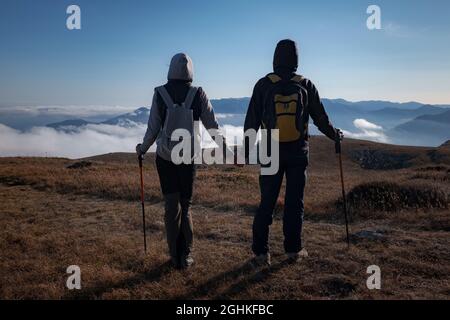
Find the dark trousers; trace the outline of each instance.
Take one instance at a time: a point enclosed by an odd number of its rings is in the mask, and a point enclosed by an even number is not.
[[[168,246],[171,258],[174,264],[179,265],[191,254],[193,243],[193,225],[190,210],[195,174],[195,165],[184,165],[186,164],[176,165],[170,161],[167,161],[158,156],[156,158],[156,164],[161,187],[165,202],[165,223]]]
[[[295,144],[290,144],[286,145],[280,144],[280,163],[278,172],[274,175],[260,175],[260,182],[261,202],[254,218],[253,229],[253,251],[256,255],[267,254],[269,251],[269,228],[272,223],[274,208],[275,208],[284,176],[286,176],[286,186],[283,221],[284,245],[285,252],[290,253],[295,253],[300,251],[302,247],[301,235],[304,213],[304,191],[306,180],[306,170],[308,163],[308,154],[307,147]]]

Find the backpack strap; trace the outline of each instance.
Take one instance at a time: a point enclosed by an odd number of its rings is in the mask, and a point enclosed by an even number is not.
[[[272,74],[268,74],[267,77],[271,82],[275,84],[276,83],[282,80],[283,79],[276,74],[274,73],[270,73]]]
[[[300,75],[296,75],[290,79],[292,80],[290,81],[293,81],[297,83],[299,83],[303,81],[304,77]]]
[[[189,91],[188,92],[185,100],[184,105],[186,109],[191,109],[192,104],[197,93],[198,89],[197,87],[190,87]]]
[[[270,73],[272,74],[268,74],[267,77],[271,82],[275,84],[276,83],[281,81],[282,79],[281,77],[274,73]],[[303,81],[304,77],[300,75],[294,75],[290,80],[294,82],[299,83],[302,81]]]
[[[174,105],[174,103],[172,99],[164,86],[159,86],[161,87],[157,87],[156,90],[161,96],[163,100],[167,107],[170,107]]]

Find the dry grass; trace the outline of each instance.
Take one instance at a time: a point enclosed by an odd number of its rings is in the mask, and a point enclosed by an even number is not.
[[[122,154],[108,155],[87,159],[92,165],[77,169],[67,169],[74,161],[63,159],[0,159],[1,238],[0,243],[0,299],[72,299],[76,298],[103,299],[188,299],[233,298],[278,299],[381,298],[396,299],[403,298],[448,299],[450,294],[450,236],[450,215],[448,209],[430,208],[405,208],[392,214],[387,212],[369,212],[351,223],[351,234],[364,230],[379,231],[383,236],[382,241],[354,237],[351,249],[346,250],[341,212],[335,207],[341,193],[336,163],[330,153],[334,147],[320,138],[312,140],[311,166],[306,194],[306,216],[304,239],[311,257],[296,265],[287,264],[282,253],[282,227],[279,219],[284,197],[280,196],[278,213],[272,228],[271,239],[274,262],[271,268],[255,270],[249,268],[252,214],[258,203],[257,167],[199,167],[195,191],[194,221],[196,266],[190,271],[175,271],[168,266],[164,237],[163,214],[158,180],[152,157],[146,158],[145,167],[149,255],[143,256],[140,208],[138,201],[138,170],[134,156]],[[345,168],[348,191],[368,182],[385,181],[402,186],[417,182],[437,189],[449,196],[448,180],[434,177],[448,175],[448,171],[435,167],[448,167],[448,153],[439,149],[402,147],[401,153],[412,153],[411,168],[395,170],[366,170],[350,159],[354,150],[379,148],[391,152],[394,147],[350,140],[346,143]],[[70,291],[65,288],[66,267],[73,264],[80,265],[82,272],[82,291]],[[371,291],[366,288],[366,269],[371,264],[380,265],[382,272],[382,291]]]
[[[400,184],[393,182],[381,181],[383,182],[372,182],[359,185],[352,189],[348,194],[347,199],[349,207],[352,211],[375,211],[396,212],[407,209],[447,209],[449,201],[447,194],[435,185],[425,184]]]

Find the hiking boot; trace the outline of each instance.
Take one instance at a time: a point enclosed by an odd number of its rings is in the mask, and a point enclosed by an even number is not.
[[[271,264],[271,258],[270,253],[266,253],[268,254],[263,254],[255,256],[252,260],[251,263],[255,268],[259,267],[270,266]]]
[[[175,269],[179,269],[180,268],[180,264],[178,259],[175,257],[171,257],[170,262],[170,263]]]
[[[302,248],[300,252],[296,253],[286,253],[288,261],[291,263],[295,263],[299,261],[304,258],[308,257],[308,253],[306,249],[304,248]]]

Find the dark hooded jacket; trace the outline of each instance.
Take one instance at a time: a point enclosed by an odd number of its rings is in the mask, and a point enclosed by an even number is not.
[[[335,140],[337,132],[330,122],[320,98],[318,91],[312,82],[308,79],[304,78],[300,84],[306,91],[306,108],[307,114],[302,117],[304,122],[308,122],[310,115],[318,129],[330,139]],[[296,43],[291,40],[283,40],[278,43],[274,54],[273,65],[274,72],[283,79],[291,79],[296,73],[298,66],[298,52]],[[262,121],[263,109],[266,104],[264,100],[265,94],[273,84],[266,76],[256,83],[247,113],[244,126],[244,130],[253,129],[257,131],[261,127]],[[302,144],[305,148],[309,147],[307,141],[309,136],[307,130],[298,143]],[[298,127],[303,128],[303,122]]]

